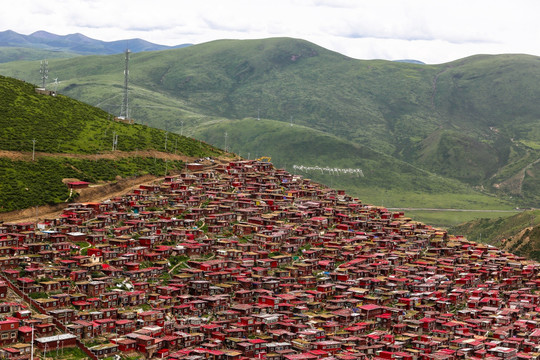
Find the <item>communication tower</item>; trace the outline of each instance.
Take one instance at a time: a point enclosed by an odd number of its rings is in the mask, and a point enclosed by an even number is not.
[[[126,120],[130,119],[129,118],[129,111],[128,90],[128,86],[129,64],[129,58],[130,50],[126,48],[125,53],[125,60],[124,79],[123,100],[120,114],[120,118],[124,118]]]
[[[42,88],[45,89],[46,85],[46,81],[48,77],[48,61],[46,60],[42,60],[40,63],[40,69],[42,84]]]

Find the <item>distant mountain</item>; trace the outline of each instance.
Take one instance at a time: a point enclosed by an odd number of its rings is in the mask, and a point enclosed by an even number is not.
[[[156,44],[140,39],[128,39],[109,42],[93,39],[81,34],[56,35],[45,31],[38,31],[28,35],[20,34],[11,30],[0,32],[0,47],[8,47],[27,48],[39,50],[45,50],[57,52],[66,52],[81,55],[110,55],[124,52],[127,47],[134,53],[148,51],[164,50],[169,49],[185,47],[192,44],[183,44],[175,46],[169,46]]]
[[[400,62],[416,64],[424,65],[425,63],[421,61],[412,59],[402,59],[400,60],[393,60],[396,62]]]

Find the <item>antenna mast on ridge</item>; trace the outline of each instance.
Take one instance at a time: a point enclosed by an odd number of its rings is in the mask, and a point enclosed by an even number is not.
[[[48,61],[46,60],[42,60],[40,64],[40,69],[42,84],[42,88],[45,89],[46,85],[46,81],[48,77]]]
[[[129,120],[128,95],[128,86],[129,64],[129,58],[130,50],[126,48],[125,53],[125,60],[124,81],[124,89],[123,100],[120,114],[120,118],[124,118],[125,120]]]

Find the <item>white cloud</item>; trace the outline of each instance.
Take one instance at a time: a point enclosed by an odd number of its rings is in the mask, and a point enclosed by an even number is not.
[[[352,57],[364,59],[383,58],[388,60],[411,58],[430,63],[440,63],[479,53],[527,53],[540,56],[540,29],[535,18],[540,9],[540,3],[535,0],[517,0],[510,2],[506,0],[435,0],[266,0],[202,0],[198,1],[176,0],[114,0],[81,0],[36,2],[32,0],[21,0],[11,3],[9,10],[0,13],[1,30],[12,30],[26,34],[39,30],[44,30],[62,35],[79,32],[91,37],[107,41],[138,37],[153,42],[170,45],[189,42],[198,43],[223,38],[261,38],[283,36],[302,38]]]

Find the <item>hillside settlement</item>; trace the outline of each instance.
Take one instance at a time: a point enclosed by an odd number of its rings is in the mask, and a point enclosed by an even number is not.
[[[188,164],[188,170],[157,183],[143,185],[128,194],[101,202],[71,204],[60,217],[29,223],[0,223],[0,356],[7,359],[29,359],[31,350],[59,358],[71,347],[79,347],[89,358],[98,359],[120,355],[127,358],[236,360],[245,359],[292,360],[338,359],[347,360],[361,359],[444,360],[467,359],[539,359],[540,347],[540,265],[485,244],[478,244],[406,218],[403,213],[363,204],[360,200],[276,168],[270,162],[242,160],[204,170],[199,164]]]

